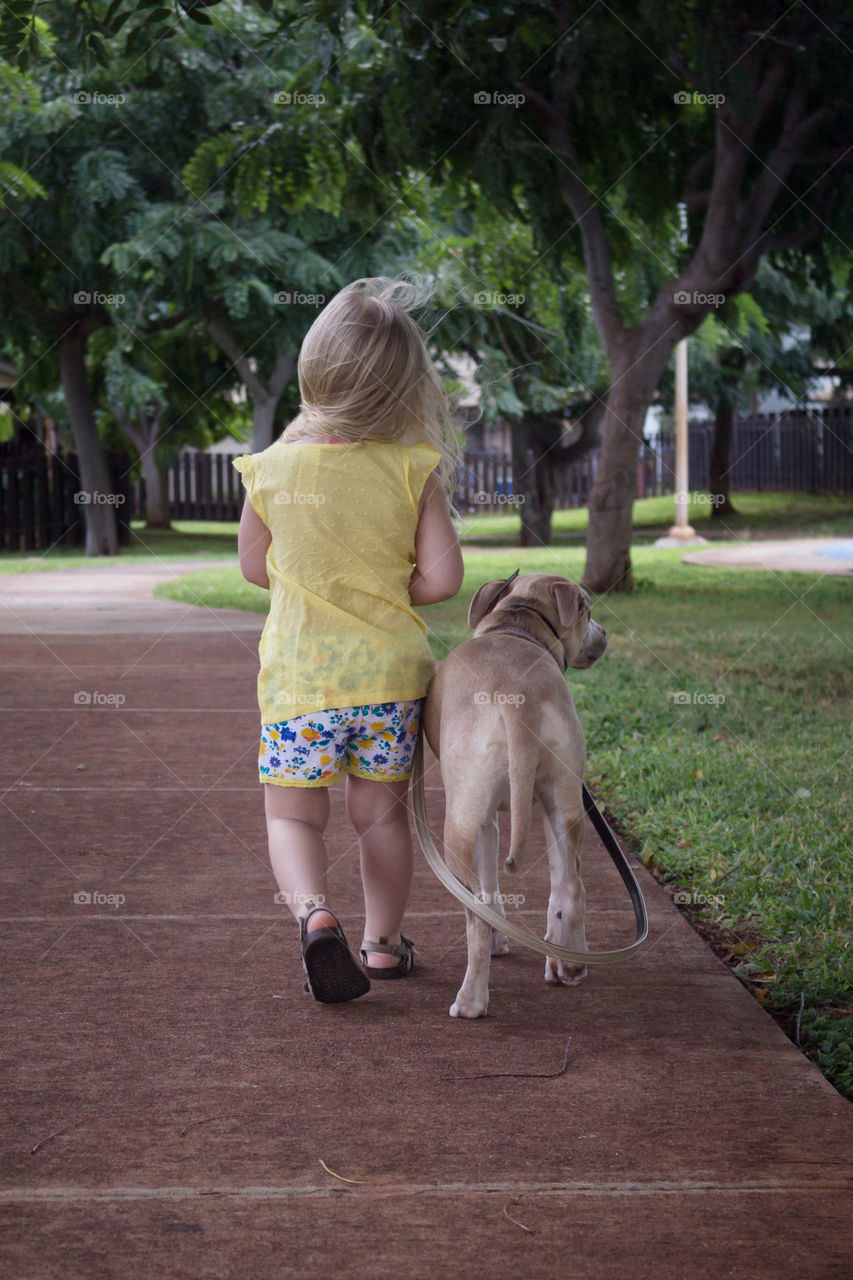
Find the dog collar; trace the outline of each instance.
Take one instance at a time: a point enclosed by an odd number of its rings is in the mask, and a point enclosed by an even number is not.
[[[548,617],[533,606],[521,604],[503,606],[505,611],[523,611],[530,612],[538,616],[549,628],[557,640],[562,644],[561,637]],[[493,634],[500,630],[506,633],[515,634],[523,638],[527,638],[541,647],[545,647],[540,640],[519,628],[497,628],[485,634]],[[564,652],[559,660],[551,649],[547,648],[547,652],[551,653],[560,666],[563,673],[567,672],[568,666]]]

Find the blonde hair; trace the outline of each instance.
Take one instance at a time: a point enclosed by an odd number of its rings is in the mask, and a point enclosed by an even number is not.
[[[452,506],[460,457],[456,422],[437,371],[429,355],[423,333],[410,313],[426,301],[424,290],[408,280],[383,277],[359,279],[342,289],[318,316],[304,338],[298,361],[300,411],[283,433],[287,442],[332,436],[347,443],[365,440],[396,441],[402,444],[430,443],[442,456],[438,472],[444,490]]]

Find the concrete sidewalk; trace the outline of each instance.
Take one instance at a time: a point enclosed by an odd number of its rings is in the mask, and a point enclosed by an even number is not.
[[[3,1036],[4,1126],[0,1196],[7,1273],[19,1280],[341,1276],[356,1279],[509,1274],[530,1280],[736,1277],[745,1280],[833,1280],[851,1274],[853,1112],[702,942],[649,875],[638,868],[651,919],[651,940],[639,960],[596,971],[576,989],[546,989],[539,956],[519,950],[494,962],[490,1016],[470,1024],[446,1014],[465,967],[462,911],[433,878],[419,854],[407,931],[418,947],[416,975],[344,1006],[319,1006],[303,993],[295,925],[278,904],[266,855],[262,789],[257,782],[256,646],[263,618],[242,614],[243,627],[197,621],[140,633],[71,634],[72,609],[36,640],[19,600],[22,633],[3,637]],[[590,832],[585,857],[591,947],[629,940],[633,916],[617,874]],[[357,856],[336,787],[330,826],[331,902],[356,945],[361,925]],[[544,845],[538,832],[522,871],[502,888],[525,894],[524,921],[542,927],[546,890]],[[429,797],[433,826],[440,833],[442,800],[437,767],[430,758]],[[567,1071],[557,1074],[570,1036]]]
[[[759,539],[731,543],[727,540],[705,550],[685,554],[682,558],[685,563],[785,572],[796,572],[848,576],[853,575],[853,539],[825,538],[785,538],[781,539]]]

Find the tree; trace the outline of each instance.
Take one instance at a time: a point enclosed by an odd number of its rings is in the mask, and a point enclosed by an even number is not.
[[[373,171],[408,182],[437,163],[477,182],[497,205],[519,214],[518,195],[524,195],[539,243],[561,271],[578,234],[595,324],[610,365],[610,386],[602,423],[602,453],[591,501],[585,582],[592,590],[631,589],[631,515],[643,421],[652,396],[676,342],[694,332],[716,305],[748,288],[763,254],[815,243],[827,225],[842,236],[849,221],[851,103],[849,94],[851,22],[826,4],[791,6],[782,0],[691,9],[671,3],[609,7],[564,1],[507,3],[496,9],[441,3],[341,4],[322,0],[311,8],[312,20],[324,20],[338,41],[335,74],[353,105],[349,124]],[[650,302],[634,310],[624,287],[631,276],[637,223],[649,229],[652,248],[671,233],[681,201],[689,211],[686,239],[673,270],[663,263],[646,284]]]

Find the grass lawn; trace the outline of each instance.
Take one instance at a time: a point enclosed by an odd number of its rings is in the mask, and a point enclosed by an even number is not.
[[[762,536],[845,536],[853,533],[853,504],[849,496],[829,494],[744,493],[733,496],[739,514],[721,521],[711,519],[709,504],[698,499],[689,507],[689,519],[697,532],[708,538],[746,538]],[[132,543],[120,551],[121,562],[131,563],[153,559],[230,559],[236,555],[237,522],[175,520],[170,531],[146,530],[142,521],[132,521]],[[519,515],[503,512],[493,515],[480,512],[462,517],[459,536],[465,545],[505,547],[516,542],[520,525]],[[54,549],[44,552],[0,552],[0,573],[41,571],[67,567],[87,567],[108,562],[108,558],[90,559],[78,548]],[[638,500],[633,507],[636,546],[646,545],[668,529],[674,517],[672,496]],[[553,545],[583,547],[587,526],[587,508],[555,512],[553,523]]]
[[[850,949],[853,867],[849,856],[853,702],[853,614],[849,579],[682,565],[677,551],[635,546],[636,591],[631,597],[598,597],[593,614],[608,632],[609,651],[594,669],[569,676],[588,742],[588,774],[597,795],[648,867],[677,894],[699,929],[726,945],[734,971],[788,1030],[838,1087],[853,1097],[853,966]],[[585,559],[581,548],[480,550],[466,547],[466,580],[457,599],[422,610],[437,658],[466,637],[466,604],[479,584],[515,570],[554,572],[579,580]],[[157,588],[158,595],[217,606],[267,609],[268,593],[244,583],[235,569],[200,572]]]

